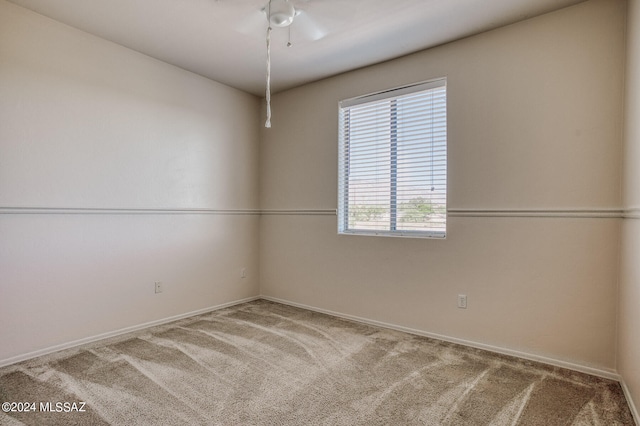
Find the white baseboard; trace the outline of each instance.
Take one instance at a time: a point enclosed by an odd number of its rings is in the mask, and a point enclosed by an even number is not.
[[[64,350],[105,339],[119,336],[124,334],[141,330],[155,326],[194,316],[203,314],[228,307],[260,299],[259,295],[247,298],[205,308],[190,312],[125,328],[114,331],[92,336],[46,348],[6,359],[0,360],[0,367],[6,366],[41,356]]]
[[[448,336],[360,317],[315,307],[269,296],[262,295],[247,298],[202,309],[109,332],[57,345],[6,359],[0,360],[0,368],[9,365],[30,359],[105,339],[119,336],[128,333],[142,330],[151,327],[202,314],[240,304],[262,299],[330,315],[362,323],[409,333],[444,341],[485,350],[496,353],[512,356],[584,373],[613,380],[620,382],[630,403],[637,419],[637,411],[632,403],[626,387],[619,374],[614,370],[600,369],[528,353]]]
[[[366,324],[409,333],[461,345],[485,350],[491,352],[512,356],[575,371],[616,381],[621,382],[621,377],[615,370],[601,369],[546,357],[538,355],[495,346],[434,333],[369,319],[333,311],[268,296],[262,295],[262,299],[330,315]]]
[[[622,376],[619,381],[632,414],[636,425],[640,425],[640,414],[635,404],[631,394]]]

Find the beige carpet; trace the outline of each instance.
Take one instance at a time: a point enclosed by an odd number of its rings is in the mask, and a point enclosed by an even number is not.
[[[378,328],[265,301],[256,301],[56,354],[0,369],[0,402],[36,402],[35,412],[0,413],[1,425],[105,425],[426,425],[633,425],[633,421],[620,387],[616,382],[390,330]]]

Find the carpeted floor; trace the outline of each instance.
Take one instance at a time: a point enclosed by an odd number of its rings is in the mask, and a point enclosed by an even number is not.
[[[0,413],[0,424],[5,425],[144,425],[510,425],[634,425],[619,383],[596,377],[399,332],[374,327],[261,300],[148,329],[141,332],[50,355],[0,369],[0,402],[35,402],[35,411]]]

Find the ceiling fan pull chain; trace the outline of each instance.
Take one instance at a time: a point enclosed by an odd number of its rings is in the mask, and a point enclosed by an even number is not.
[[[270,91],[271,67],[271,54],[270,50],[271,38],[271,33],[272,29],[270,25],[267,30],[267,34],[266,38],[267,48],[266,74],[266,101],[267,115],[265,125],[266,128],[271,128],[271,95]]]

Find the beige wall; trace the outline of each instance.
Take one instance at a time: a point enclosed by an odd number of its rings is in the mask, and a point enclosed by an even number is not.
[[[636,408],[636,417],[640,406],[640,310],[637,305],[640,300],[640,125],[638,118],[640,114],[640,1],[630,0],[627,19],[627,52],[624,157],[624,205],[628,218],[624,220],[622,231],[621,268],[619,314],[618,355],[618,369]]]
[[[620,202],[625,1],[596,0],[406,57],[283,92],[273,98],[273,129],[264,132],[260,158],[261,208],[268,210],[292,210],[291,214],[261,216],[260,283],[264,295],[318,308],[423,331],[592,368],[607,374],[615,371],[616,317],[620,218],[607,218],[600,210],[619,209]],[[406,239],[336,235],[336,216],[303,214],[305,209],[336,209],[337,174],[337,103],[341,99],[443,76],[448,77],[449,157],[449,208],[459,212],[449,217],[447,240]],[[467,217],[460,214],[462,208],[486,215],[487,210],[542,210],[536,217]],[[468,310],[456,309],[458,293],[468,294]],[[567,213],[565,217],[546,217],[554,210],[585,210],[590,213]]]
[[[178,209],[257,209],[258,203],[257,183],[259,99],[71,28],[0,0],[0,334],[0,364],[46,348],[258,295],[258,217],[254,215],[186,214]],[[165,283],[164,294],[154,295],[154,280]],[[155,215],[130,209],[159,209]],[[247,267],[248,277],[240,279],[240,268]],[[81,214],[81,208],[98,209],[92,214]],[[73,209],[58,215],[53,208]],[[104,209],[128,209],[123,212]]]

